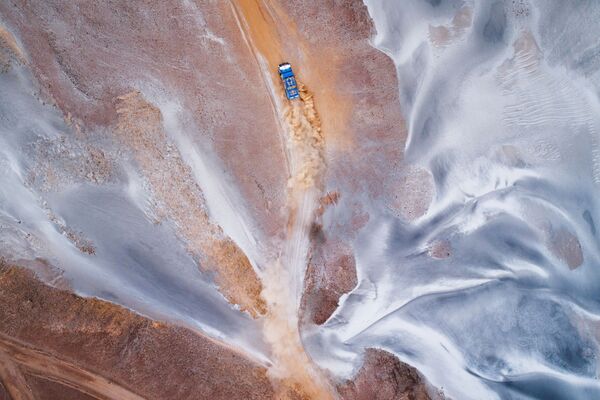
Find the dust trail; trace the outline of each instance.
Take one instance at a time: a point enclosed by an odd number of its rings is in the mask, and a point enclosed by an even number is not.
[[[282,103],[280,99],[282,94],[278,77],[269,69],[282,61],[285,38],[294,35],[290,24],[278,24],[279,18],[273,18],[268,5],[261,0],[249,1],[233,1],[231,5],[243,38],[254,57],[270,95],[276,119],[281,122],[281,136],[284,144],[289,175],[286,197],[287,224],[283,244],[272,249],[275,255],[265,257],[266,261],[261,278],[263,289],[261,296],[267,303],[267,312],[264,318],[264,338],[271,345],[273,365],[269,372],[278,390],[278,399],[330,399],[334,390],[305,352],[298,328],[298,312],[309,248],[309,235],[319,198],[323,190],[324,154],[324,137],[312,94],[299,82],[300,100]]]
[[[279,259],[269,264],[262,279],[264,289],[261,296],[268,302],[268,312],[265,319],[264,332],[266,341],[271,344],[274,364],[270,371],[272,377],[283,383],[280,393],[281,398],[331,399],[333,390],[325,379],[315,367],[303,348],[298,329],[298,310],[309,247],[310,228],[323,187],[323,174],[325,169],[324,150],[325,141],[321,129],[320,119],[316,110],[312,95],[300,84],[300,101],[291,102],[284,111],[285,129],[290,174],[287,190],[288,223],[285,242]]]
[[[299,304],[309,245],[309,231],[316,207],[323,188],[322,176],[325,168],[324,149],[325,142],[321,129],[321,122],[315,107],[312,96],[301,83],[299,87],[301,98],[301,102],[292,102],[286,110],[284,115],[287,126],[287,149],[289,157],[291,175],[288,181],[287,205],[289,213],[286,248],[284,253],[285,263],[292,272],[292,286],[296,310]]]

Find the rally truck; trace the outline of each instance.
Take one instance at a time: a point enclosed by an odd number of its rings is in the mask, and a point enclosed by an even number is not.
[[[289,100],[298,99],[299,95],[297,84],[290,63],[283,63],[278,66],[279,73],[284,85],[286,96]]]

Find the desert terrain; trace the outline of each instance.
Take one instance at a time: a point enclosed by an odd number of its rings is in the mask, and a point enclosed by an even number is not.
[[[600,165],[598,146],[600,63],[595,39],[600,31],[600,7],[585,1],[569,5],[537,1],[387,0],[188,0],[166,1],[0,0],[0,400],[107,399],[335,399],[358,400],[518,399],[591,399],[600,394],[597,378],[598,335],[597,266],[600,259],[595,228]],[[288,101],[277,66],[288,61],[296,74],[299,98]]]

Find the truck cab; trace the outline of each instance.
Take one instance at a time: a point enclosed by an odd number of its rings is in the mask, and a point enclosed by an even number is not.
[[[290,64],[288,63],[279,64],[278,69],[280,76],[284,84],[285,91],[286,93],[286,97],[290,100],[299,98],[299,94],[295,77]]]

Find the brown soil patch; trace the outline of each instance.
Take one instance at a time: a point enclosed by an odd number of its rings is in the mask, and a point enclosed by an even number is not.
[[[554,255],[568,266],[570,270],[574,270],[582,264],[584,260],[581,245],[576,235],[565,229],[560,229],[556,231],[551,230],[548,241],[548,245],[551,251]]]
[[[428,249],[428,255],[435,259],[444,259],[450,257],[452,254],[452,248],[451,243],[447,240],[441,239],[443,240],[436,240],[432,242]]]
[[[44,368],[40,362],[48,364],[47,372],[54,376],[69,365],[75,366],[68,375],[60,374],[70,385],[82,385],[85,374],[91,374],[92,378],[110,382],[117,387],[127,388],[145,399],[273,399],[273,392],[265,370],[225,345],[186,329],[166,324],[156,324],[152,321],[113,304],[94,299],[86,299],[42,284],[29,271],[4,265],[0,265],[0,335],[11,338],[13,360],[27,369],[36,364],[35,375],[43,377]],[[76,374],[82,378],[81,382],[72,382]],[[8,342],[4,341],[4,353]]]
[[[24,64],[26,63],[26,59],[21,48],[18,45],[16,40],[12,34],[6,29],[2,26],[0,26],[0,72],[6,71],[10,66],[11,62],[14,58],[18,62]]]
[[[59,191],[67,186],[83,182],[99,185],[114,182],[115,170],[115,159],[100,148],[85,143],[66,135],[62,135],[57,138],[50,139],[42,138],[33,143],[33,153],[32,157],[35,162],[34,166],[28,170],[27,179],[28,184],[43,192],[54,191]]]
[[[437,47],[443,47],[460,38],[468,26],[469,27],[472,23],[472,14],[473,12],[471,8],[467,6],[462,6],[457,12],[449,25],[429,26],[429,38],[433,45]]]
[[[28,375],[27,378],[28,384],[32,389],[36,400],[95,400],[98,399],[70,387],[45,379],[32,375]]]
[[[316,324],[323,324],[333,313],[337,309],[340,296],[351,291],[357,283],[355,260],[351,250],[342,244],[328,241],[321,245],[317,244],[313,241],[312,254],[307,268],[305,282],[305,290],[303,294],[303,304],[301,308],[304,313],[303,317]]]
[[[432,400],[421,377],[415,369],[406,364],[401,362],[394,356],[386,351],[374,349],[366,349],[363,365],[352,381],[348,381],[337,388],[344,400]]]
[[[0,26],[0,46],[8,48],[17,56],[24,61],[24,54],[20,48],[17,44],[16,40],[12,34],[4,27]]]
[[[0,381],[0,400],[13,400],[10,396],[4,385]]]
[[[386,202],[391,211],[398,216],[408,221],[412,221],[422,216],[426,213],[433,198],[434,192],[434,184],[432,175],[428,171],[418,167],[407,165],[399,175],[398,178],[392,181],[392,185],[386,185]]]
[[[11,398],[15,400],[36,400],[24,376],[18,366],[2,349],[0,352],[0,389],[0,393],[4,391],[7,398]]]
[[[220,240],[215,240],[205,249],[207,260],[217,268],[215,280],[220,288],[225,288],[225,294],[232,303],[240,305],[243,310],[248,310],[253,316],[264,315],[266,311],[266,305],[264,300],[261,295],[262,289],[262,284],[258,279],[248,259],[245,255],[234,242],[227,238]]]

